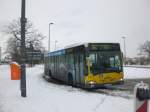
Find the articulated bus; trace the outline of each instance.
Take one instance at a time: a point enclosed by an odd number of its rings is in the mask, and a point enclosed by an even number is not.
[[[123,61],[122,54],[121,52],[119,43],[85,43],[87,44],[83,44],[70,47],[61,50],[50,52],[45,55],[45,59],[44,66],[45,77],[48,77],[63,81],[64,82],[70,85],[85,88],[99,88],[105,85],[106,84],[123,84]]]

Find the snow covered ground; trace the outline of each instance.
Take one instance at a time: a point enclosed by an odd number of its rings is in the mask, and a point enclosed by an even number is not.
[[[150,68],[140,68],[128,67],[124,67],[124,77],[125,79],[129,79],[142,78],[150,78]]]
[[[43,66],[39,65],[32,68],[27,68],[27,97],[23,99],[20,95],[20,88],[19,86],[20,82],[18,81],[14,81],[10,80],[10,69],[8,65],[1,65],[0,68],[0,112],[133,112],[133,99],[127,99],[119,97],[102,94],[98,93],[88,92],[84,90],[76,88],[73,88],[69,86],[61,85],[50,83],[46,81],[42,78],[43,70]],[[131,73],[130,68],[126,68],[125,71],[127,73]],[[130,76],[126,76],[126,78],[133,78]],[[149,71],[145,71],[146,74],[150,73]],[[138,70],[135,71],[138,73]]]

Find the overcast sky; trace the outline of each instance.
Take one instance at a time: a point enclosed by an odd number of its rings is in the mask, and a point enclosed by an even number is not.
[[[82,42],[119,42],[123,50],[123,39],[120,37],[125,36],[126,38],[126,42],[127,56],[133,57],[137,55],[137,49],[139,45],[143,43],[147,40],[150,40],[150,0],[26,0],[27,4],[26,5],[26,17],[31,21],[32,21],[37,29],[46,36],[43,42],[47,50],[48,34],[48,24],[53,21],[54,25],[51,25],[51,49],[54,49],[54,41],[57,40],[57,47],[62,47],[71,44]],[[4,27],[2,27],[10,22],[14,19],[18,19],[21,14],[21,0],[0,0],[0,31],[2,31]],[[0,33],[0,47],[4,44],[6,39],[9,38]]]

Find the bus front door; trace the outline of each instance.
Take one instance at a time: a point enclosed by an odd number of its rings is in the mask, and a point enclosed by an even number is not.
[[[76,84],[81,84],[84,77],[83,72],[83,54],[79,54],[79,53],[75,55],[75,78]]]

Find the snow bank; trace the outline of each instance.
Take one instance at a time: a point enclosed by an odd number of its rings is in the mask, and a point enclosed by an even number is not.
[[[150,78],[150,68],[140,68],[128,67],[124,67],[124,75],[125,79],[129,79],[142,78]]]

